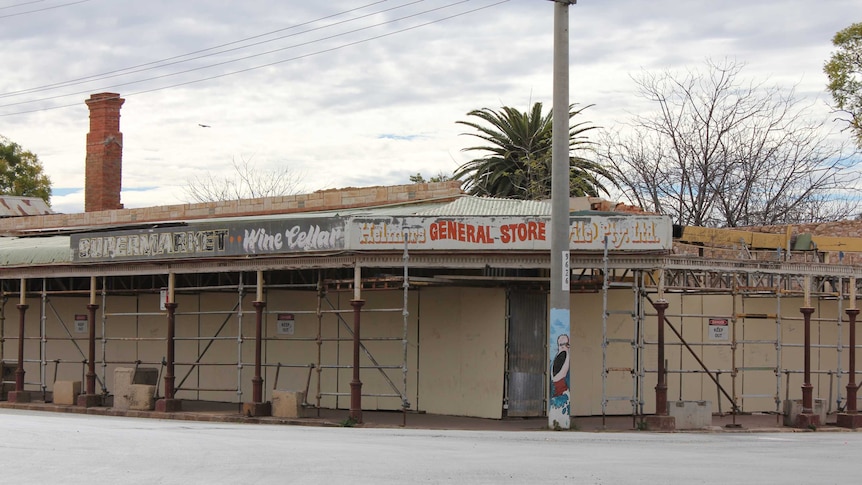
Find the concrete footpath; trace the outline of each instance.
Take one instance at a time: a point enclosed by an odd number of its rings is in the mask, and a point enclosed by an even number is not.
[[[490,419],[391,411],[363,411],[363,420],[361,424],[350,422],[348,410],[310,409],[304,418],[251,417],[243,415],[241,405],[236,403],[218,403],[198,401],[182,401],[182,412],[166,413],[153,411],[119,410],[109,407],[83,407],[40,402],[16,403],[0,401],[0,408],[60,413],[70,413],[100,416],[119,416],[143,418],[212,422],[225,422],[255,424],[274,424],[329,427],[352,426],[374,428],[445,429],[511,431],[548,430],[547,418],[516,418]],[[782,426],[783,415],[759,413],[735,415],[713,415],[711,426],[696,430],[676,430],[682,432],[740,433],[751,432],[810,432],[815,430]],[[593,416],[572,418],[572,430],[586,432],[616,432],[644,430],[640,424],[641,417],[623,416]],[[816,431],[854,432],[855,430],[835,426],[835,416],[829,416],[825,425],[818,427]]]

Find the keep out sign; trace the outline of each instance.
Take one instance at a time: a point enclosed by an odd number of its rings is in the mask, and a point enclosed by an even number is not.
[[[716,318],[709,318],[709,340],[729,340],[729,323],[728,319]]]

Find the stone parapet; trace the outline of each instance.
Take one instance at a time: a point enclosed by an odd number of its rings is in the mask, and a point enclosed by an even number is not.
[[[366,207],[431,200],[453,199],[463,194],[458,180],[435,183],[425,183],[396,186],[334,189],[299,195],[240,200],[101,211],[70,214],[58,214],[0,219],[0,235],[14,235],[36,230],[82,227],[92,227],[167,221],[296,213]]]

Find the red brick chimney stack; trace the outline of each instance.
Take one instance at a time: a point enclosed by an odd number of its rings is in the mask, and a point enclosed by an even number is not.
[[[85,212],[103,211],[124,208],[120,202],[123,135],[120,131],[119,121],[120,117],[120,109],[125,100],[116,93],[100,93],[92,95],[86,102],[90,111],[90,131],[87,135],[87,143],[85,181]]]

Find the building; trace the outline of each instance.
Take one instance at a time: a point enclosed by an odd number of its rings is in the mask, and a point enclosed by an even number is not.
[[[549,241],[545,239],[551,204],[464,196],[456,182],[332,190],[286,197],[124,210],[119,200],[119,179],[101,173],[119,169],[113,142],[119,139],[119,95],[93,95],[87,159],[87,211],[80,214],[52,214],[0,220],[0,262],[2,292],[0,358],[10,399],[51,399],[58,383],[80,383],[78,405],[107,405],[115,397],[117,368],[154,369],[158,410],[181,410],[183,400],[237,402],[250,414],[266,413],[276,389],[302,391],[306,408],[385,409],[495,418],[545,415],[550,390],[548,336]],[[790,227],[735,232],[673,227],[668,219],[591,199],[571,200],[571,382],[573,415],[665,414],[653,389],[662,381],[669,401],[712,402],[712,412],[783,412],[783,403],[800,398],[804,388],[828,411],[844,410],[848,403],[850,311],[854,306],[860,240],[848,234],[836,239]]]

